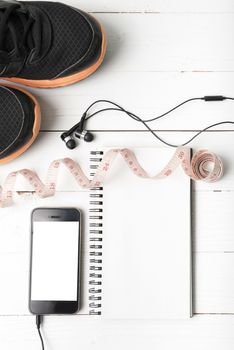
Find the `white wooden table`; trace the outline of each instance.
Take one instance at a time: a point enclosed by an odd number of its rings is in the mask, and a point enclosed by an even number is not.
[[[76,85],[62,89],[33,91],[42,105],[43,117],[42,130],[35,144],[23,156],[11,163],[1,167],[0,178],[1,183],[9,171],[25,167],[33,168],[43,177],[51,160],[70,155],[88,171],[88,156],[90,147],[107,145],[135,147],[160,145],[141,126],[126,117],[111,113],[92,119],[88,127],[96,132],[95,144],[88,145],[81,142],[79,148],[71,153],[59,139],[60,131],[69,128],[79,119],[84,110],[94,99],[107,98],[114,100],[145,117],[159,114],[187,98],[209,94],[222,94],[234,96],[234,2],[230,0],[111,0],[90,0],[82,1],[70,0],[70,4],[93,13],[103,24],[106,29],[108,41],[107,55],[104,64],[94,75]],[[214,184],[194,183],[193,222],[194,289],[194,307],[195,315],[190,321],[107,321],[91,319],[84,310],[80,315],[61,317],[47,316],[43,326],[46,350],[105,349],[157,349],[161,350],[180,349],[232,350],[234,346],[234,157],[234,130],[223,128],[206,133],[190,145],[194,148],[207,148],[216,152],[223,158],[226,173],[220,182]],[[75,202],[77,207],[85,207],[87,203],[85,197],[65,172],[59,182],[59,191],[56,197],[41,201],[36,198],[26,183],[19,183],[21,193],[14,207],[0,211],[0,346],[2,350],[29,349],[38,350],[40,346],[34,319],[27,310],[29,235],[29,214],[31,209],[39,205],[58,205]],[[183,142],[196,131],[214,122],[226,119],[234,120],[234,102],[215,103],[194,102],[152,125],[172,142]]]

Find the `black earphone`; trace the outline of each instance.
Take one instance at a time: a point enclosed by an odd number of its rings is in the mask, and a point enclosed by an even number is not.
[[[83,114],[79,122],[70,129],[62,133],[61,138],[69,149],[74,149],[76,146],[76,142],[74,136],[78,138],[83,138],[87,142],[91,142],[94,138],[93,134],[88,131],[84,130],[87,120],[98,114],[102,112],[112,111],[116,111],[121,112],[127,114],[131,118],[138,122],[141,122],[151,133],[155,137],[161,142],[168,146],[173,147],[184,146],[188,145],[188,144],[202,133],[216,126],[224,124],[234,124],[234,121],[224,121],[213,124],[205,128],[198,132],[191,138],[186,142],[181,145],[175,145],[168,142],[164,140],[149,127],[148,123],[152,122],[161,118],[167,115],[183,105],[189,102],[193,101],[200,100],[208,102],[215,101],[234,100],[234,97],[227,97],[220,95],[215,95],[213,96],[195,97],[186,100],[172,108],[168,111],[158,116],[148,119],[144,120],[132,112],[126,110],[122,107],[116,103],[108,100],[98,100],[93,102],[86,110]],[[112,107],[104,108],[98,110],[88,115],[88,113],[92,107],[99,103],[104,103],[112,105]]]
[[[86,119],[86,113],[84,113],[80,121],[70,129],[67,131],[63,133],[62,132],[61,138],[65,143],[68,149],[74,149],[77,145],[74,136],[77,138],[81,139],[82,137],[86,142],[90,142],[92,141],[94,137],[93,134],[88,131],[84,130],[84,126]]]

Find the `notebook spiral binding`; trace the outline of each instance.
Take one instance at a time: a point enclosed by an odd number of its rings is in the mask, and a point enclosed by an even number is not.
[[[89,225],[89,315],[101,315],[102,299],[101,295],[102,291],[102,240],[103,240],[102,236],[103,232],[102,228],[103,210],[103,192],[102,194],[103,188],[99,187],[90,190],[90,194]],[[102,159],[103,151],[91,151],[90,154],[91,155],[90,162],[90,176],[93,177],[95,172],[99,165]]]

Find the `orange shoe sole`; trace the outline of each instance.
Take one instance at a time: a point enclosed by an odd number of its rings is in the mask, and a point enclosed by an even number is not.
[[[35,106],[34,109],[35,118],[32,132],[32,136],[28,142],[19,149],[10,155],[2,159],[0,159],[0,164],[4,164],[16,158],[26,151],[32,144],[35,140],[40,130],[41,118],[40,106],[37,100],[32,94],[25,90],[15,86],[0,84],[3,86],[13,88],[22,92],[28,96],[33,100]]]
[[[31,80],[20,78],[3,78],[6,80],[17,83],[32,87],[39,88],[53,88],[66,86],[80,81],[84,79],[96,71],[99,67],[103,61],[106,51],[106,35],[101,25],[102,39],[102,44],[101,53],[98,60],[91,66],[84,70],[66,77],[48,80]]]

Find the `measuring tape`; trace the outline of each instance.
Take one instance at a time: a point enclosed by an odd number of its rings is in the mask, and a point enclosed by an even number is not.
[[[202,180],[208,182],[215,182],[222,176],[223,170],[222,160],[217,155],[206,150],[201,150],[196,152],[191,159],[191,149],[183,147],[178,147],[170,161],[160,172],[153,176],[149,176],[139,163],[133,151],[126,149],[112,149],[107,151],[104,155],[95,174],[91,180],[85,175],[78,163],[69,158],[54,160],[49,167],[45,183],[43,183],[35,172],[29,169],[23,169],[12,172],[7,176],[2,186],[0,186],[0,207],[6,207],[13,204],[13,194],[16,180],[18,175],[23,176],[31,185],[37,195],[41,198],[52,196],[55,194],[58,175],[61,164],[65,165],[80,187],[87,189],[99,187],[103,185],[107,173],[117,156],[121,155],[126,164],[133,174],[144,179],[164,179],[171,175],[180,164],[185,172],[192,180]],[[213,165],[211,169],[208,169],[208,163]]]

